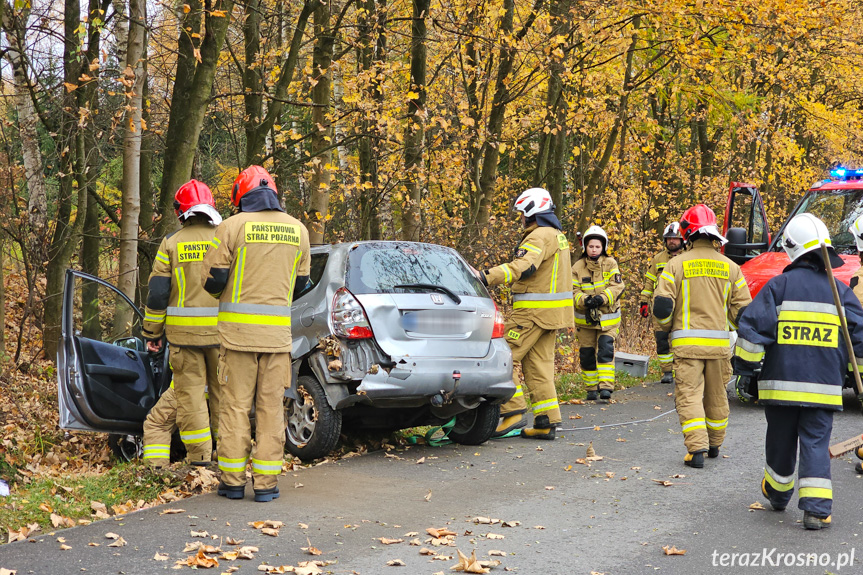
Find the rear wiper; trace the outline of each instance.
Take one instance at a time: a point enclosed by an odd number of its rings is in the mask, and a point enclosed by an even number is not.
[[[393,289],[423,289],[437,292],[445,294],[448,296],[457,304],[461,304],[461,298],[449,289],[443,286],[433,284],[421,283],[416,283],[414,284],[402,284],[393,286]]]

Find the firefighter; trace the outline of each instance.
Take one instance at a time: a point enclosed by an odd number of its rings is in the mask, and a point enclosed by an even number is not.
[[[863,215],[853,223],[849,230],[854,236],[861,263],[863,264]],[[860,282],[863,277],[863,265],[860,266],[855,272],[850,281],[850,285],[855,296],[863,303],[863,283]],[[863,474],[863,461],[857,461],[855,469],[858,474]],[[856,450],[856,454],[859,459],[863,460],[863,446]]]
[[[724,244],[727,240],[719,233],[714,212],[707,205],[699,204],[685,211],[680,222],[683,238],[690,246],[688,250],[668,263],[660,276],[653,302],[653,313],[659,328],[669,332],[675,378],[674,398],[687,450],[683,463],[694,468],[704,468],[704,454],[711,458],[717,457],[726,432],[729,412],[726,385],[732,375],[729,327],[734,330],[738,315],[751,300],[747,285],[738,265],[717,251],[714,242]]]
[[[239,174],[233,184],[231,199],[240,212],[222,223],[216,231],[213,247],[205,255],[202,278],[206,291],[219,300],[218,328],[220,347],[219,377],[222,388],[218,461],[221,477],[217,493],[230,499],[243,499],[252,438],[249,416],[254,403],[256,421],[254,454],[251,463],[255,502],[268,502],[279,497],[278,478],[282,468],[285,437],[283,398],[285,388],[291,384],[291,304],[295,290],[300,291],[307,285],[310,268],[309,232],[300,221],[286,214],[280,206],[275,185],[267,171],[259,166],[251,166]]]
[[[583,253],[573,266],[573,287],[576,324],[580,363],[587,392],[586,399],[592,401],[599,399],[606,402],[611,399],[615,382],[614,342],[619,329],[621,315],[619,298],[625,288],[617,262],[607,254],[608,237],[601,227],[595,225],[588,228],[582,237]]]
[[[533,427],[521,430],[521,437],[553,440],[561,418],[554,382],[554,350],[557,330],[573,327],[571,279],[570,246],[558,220],[550,194],[544,188],[531,188],[519,195],[513,206],[521,215],[524,232],[512,261],[484,271],[478,275],[485,285],[512,284],[513,313],[505,325],[505,337],[512,351],[514,361],[520,361],[534,416]],[[493,436],[503,437],[524,426],[527,406],[520,384],[514,396],[501,407],[501,420]]]
[[[149,291],[143,328],[149,351],[155,354],[161,350],[163,334],[170,345],[170,363],[173,371],[177,408],[176,420],[189,462],[198,465],[205,465],[212,460],[213,442],[218,430],[211,427],[208,406],[205,395],[207,388],[215,403],[219,400],[217,315],[218,309],[199,283],[203,259],[221,219],[209,188],[203,183],[193,179],[178,189],[173,208],[183,228],[164,238],[160,244],[149,280]],[[144,455],[163,455],[163,445],[148,445],[145,438]],[[161,457],[154,457],[153,462],[163,462]]]
[[[807,529],[820,529],[831,526],[832,492],[829,447],[834,411],[842,411],[842,390],[848,364],[855,358],[849,358],[838,313],[821,253],[821,243],[827,244],[831,266],[840,267],[844,262],[833,250],[827,226],[812,214],[805,213],[794,217],[786,226],[780,243],[792,261],[781,274],[769,280],[740,318],[734,361],[735,372],[742,376],[758,376],[759,403],[763,405],[767,424],[765,447],[766,463],[761,485],[762,492],[776,511],[784,510],[793,495],[795,466],[799,444],[799,508],[804,511],[803,525]],[[837,281],[839,297],[843,307],[856,356],[863,357],[863,309],[851,289]]]
[[[156,404],[152,407],[145,420],[143,427],[144,460],[151,466],[158,469],[167,466],[170,462],[170,456],[172,436],[177,429],[177,405],[173,380],[169,388],[163,393]],[[218,427],[218,400],[216,396],[210,395],[208,401],[211,429],[215,431]]]
[[[669,260],[682,252],[684,245],[680,230],[680,223],[675,221],[668,224],[664,229],[663,238],[665,248],[654,256],[649,269],[645,274],[644,287],[641,292],[640,315],[645,318],[650,317],[649,302],[653,295],[659,276]],[[673,358],[668,339],[668,332],[657,330],[654,332],[658,357],[662,373],[661,383],[668,384],[674,384],[674,379],[672,364]]]

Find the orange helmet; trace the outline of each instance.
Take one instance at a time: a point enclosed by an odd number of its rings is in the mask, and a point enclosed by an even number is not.
[[[181,222],[186,220],[193,215],[199,214],[203,215],[209,219],[213,225],[218,225],[221,221],[221,217],[215,207],[214,199],[210,188],[202,182],[193,179],[188,182],[179,188],[175,195],[174,205],[175,213]]]
[[[276,186],[270,174],[261,166],[253,165],[244,170],[238,175],[233,184],[231,200],[234,205],[239,207],[241,198],[247,193],[262,186],[272,190],[275,195],[277,192]]]

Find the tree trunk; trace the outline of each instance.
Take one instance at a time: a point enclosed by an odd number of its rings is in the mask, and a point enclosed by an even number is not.
[[[159,212],[162,216],[157,225],[156,236],[161,236],[178,227],[177,219],[167,216],[173,212],[172,204],[176,190],[190,179],[204,118],[211,96],[216,68],[229,23],[233,5],[232,0],[213,0],[205,15],[205,33],[198,49],[191,34],[200,32],[201,0],[188,0],[190,9],[183,22],[183,28],[178,39],[179,49],[176,75],[173,88],[168,126],[165,141],[163,174],[160,192]]]
[[[137,288],[138,234],[141,198],[140,183],[141,138],[145,128],[142,122],[142,94],[145,80],[143,62],[146,16],[146,0],[130,0],[127,63],[124,73],[125,78],[127,110],[124,129],[122,193],[122,215],[120,227],[119,262],[119,274],[117,288],[134,302]],[[133,321],[133,310],[127,305],[116,306],[114,320],[115,333],[119,335],[128,331],[126,326]]]
[[[118,66],[121,75],[127,66],[127,57],[129,29],[130,27],[129,16],[126,12],[126,0],[110,0],[115,13],[114,20],[114,35],[116,39]]]
[[[403,209],[402,226],[402,239],[416,241],[420,240],[421,222],[421,203],[422,199],[420,177],[423,170],[423,144],[425,133],[427,91],[426,86],[426,72],[427,62],[426,41],[427,31],[426,22],[431,0],[413,0],[412,38],[410,56],[410,67],[411,73],[410,92],[408,102],[408,122],[404,139],[405,145],[404,157],[407,195]]]
[[[141,237],[138,243],[138,296],[135,300],[138,305],[147,300],[148,288],[148,281],[152,268],[152,261],[159,244],[153,240],[155,227],[154,216],[154,188],[152,184],[152,164],[154,149],[154,133],[150,130],[142,131],[141,140],[140,179],[141,201],[140,228]],[[149,82],[145,81],[143,86],[142,99],[142,119],[145,123],[149,123]],[[148,77],[147,49],[145,41],[145,47],[142,64],[144,78]]]
[[[313,76],[316,82],[312,90],[313,109],[312,116],[311,154],[313,164],[309,195],[309,208],[307,212],[310,240],[313,245],[323,243],[329,201],[331,174],[328,166],[332,157],[331,145],[333,132],[329,117],[329,111],[331,92],[331,67],[333,54],[334,38],[331,23],[332,13],[339,11],[334,0],[329,3],[319,5],[314,12],[314,28],[316,41],[313,52]]]

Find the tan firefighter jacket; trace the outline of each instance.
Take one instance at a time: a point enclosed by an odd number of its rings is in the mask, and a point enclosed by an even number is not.
[[[219,345],[217,333],[217,321],[218,309],[212,298],[203,288],[200,282],[204,256],[211,244],[215,231],[215,226],[193,219],[185,224],[183,228],[163,239],[157,252],[152,272],[149,279],[149,290],[143,327],[143,335],[149,339],[159,339],[164,332],[170,345],[201,347],[214,347]]]
[[[863,303],[863,280],[863,266],[862,266],[856,270],[850,281],[850,286],[852,289],[855,296]]]
[[[291,351],[291,307],[296,276],[308,276],[310,272],[310,248],[308,230],[299,220],[278,210],[268,209],[261,211],[242,212],[227,219],[217,228],[212,248],[206,253],[201,278],[208,292],[219,299],[218,328],[220,343],[229,349],[252,352],[283,353]]]
[[[710,359],[731,357],[729,330],[736,330],[736,321],[740,313],[751,301],[749,289],[738,265],[717,251],[710,239],[697,239],[689,250],[671,260],[660,275],[659,281],[653,300],[653,311],[658,330],[670,331],[669,341],[675,357]]]
[[[531,321],[543,329],[552,330],[573,327],[572,293],[570,289],[571,279],[570,246],[565,234],[556,228],[532,224],[525,229],[523,238],[518,247],[513,261],[484,271],[487,285],[512,284],[513,312],[511,320],[516,321],[520,318]]]
[[[575,323],[578,328],[585,328],[605,330],[612,329],[619,326],[621,316],[619,299],[625,287],[616,260],[609,256],[600,256],[595,262],[584,256],[577,260],[573,266],[573,286],[575,313]],[[603,305],[599,307],[600,315],[600,324],[594,324],[589,321],[585,305],[585,298],[592,295],[601,295],[604,301]]]
[[[659,277],[669,260],[673,257],[667,249],[663,249],[653,257],[649,267],[644,276],[643,288],[640,293],[641,297],[641,301],[649,301],[652,297],[657,285]],[[682,248],[676,255],[683,253]]]

